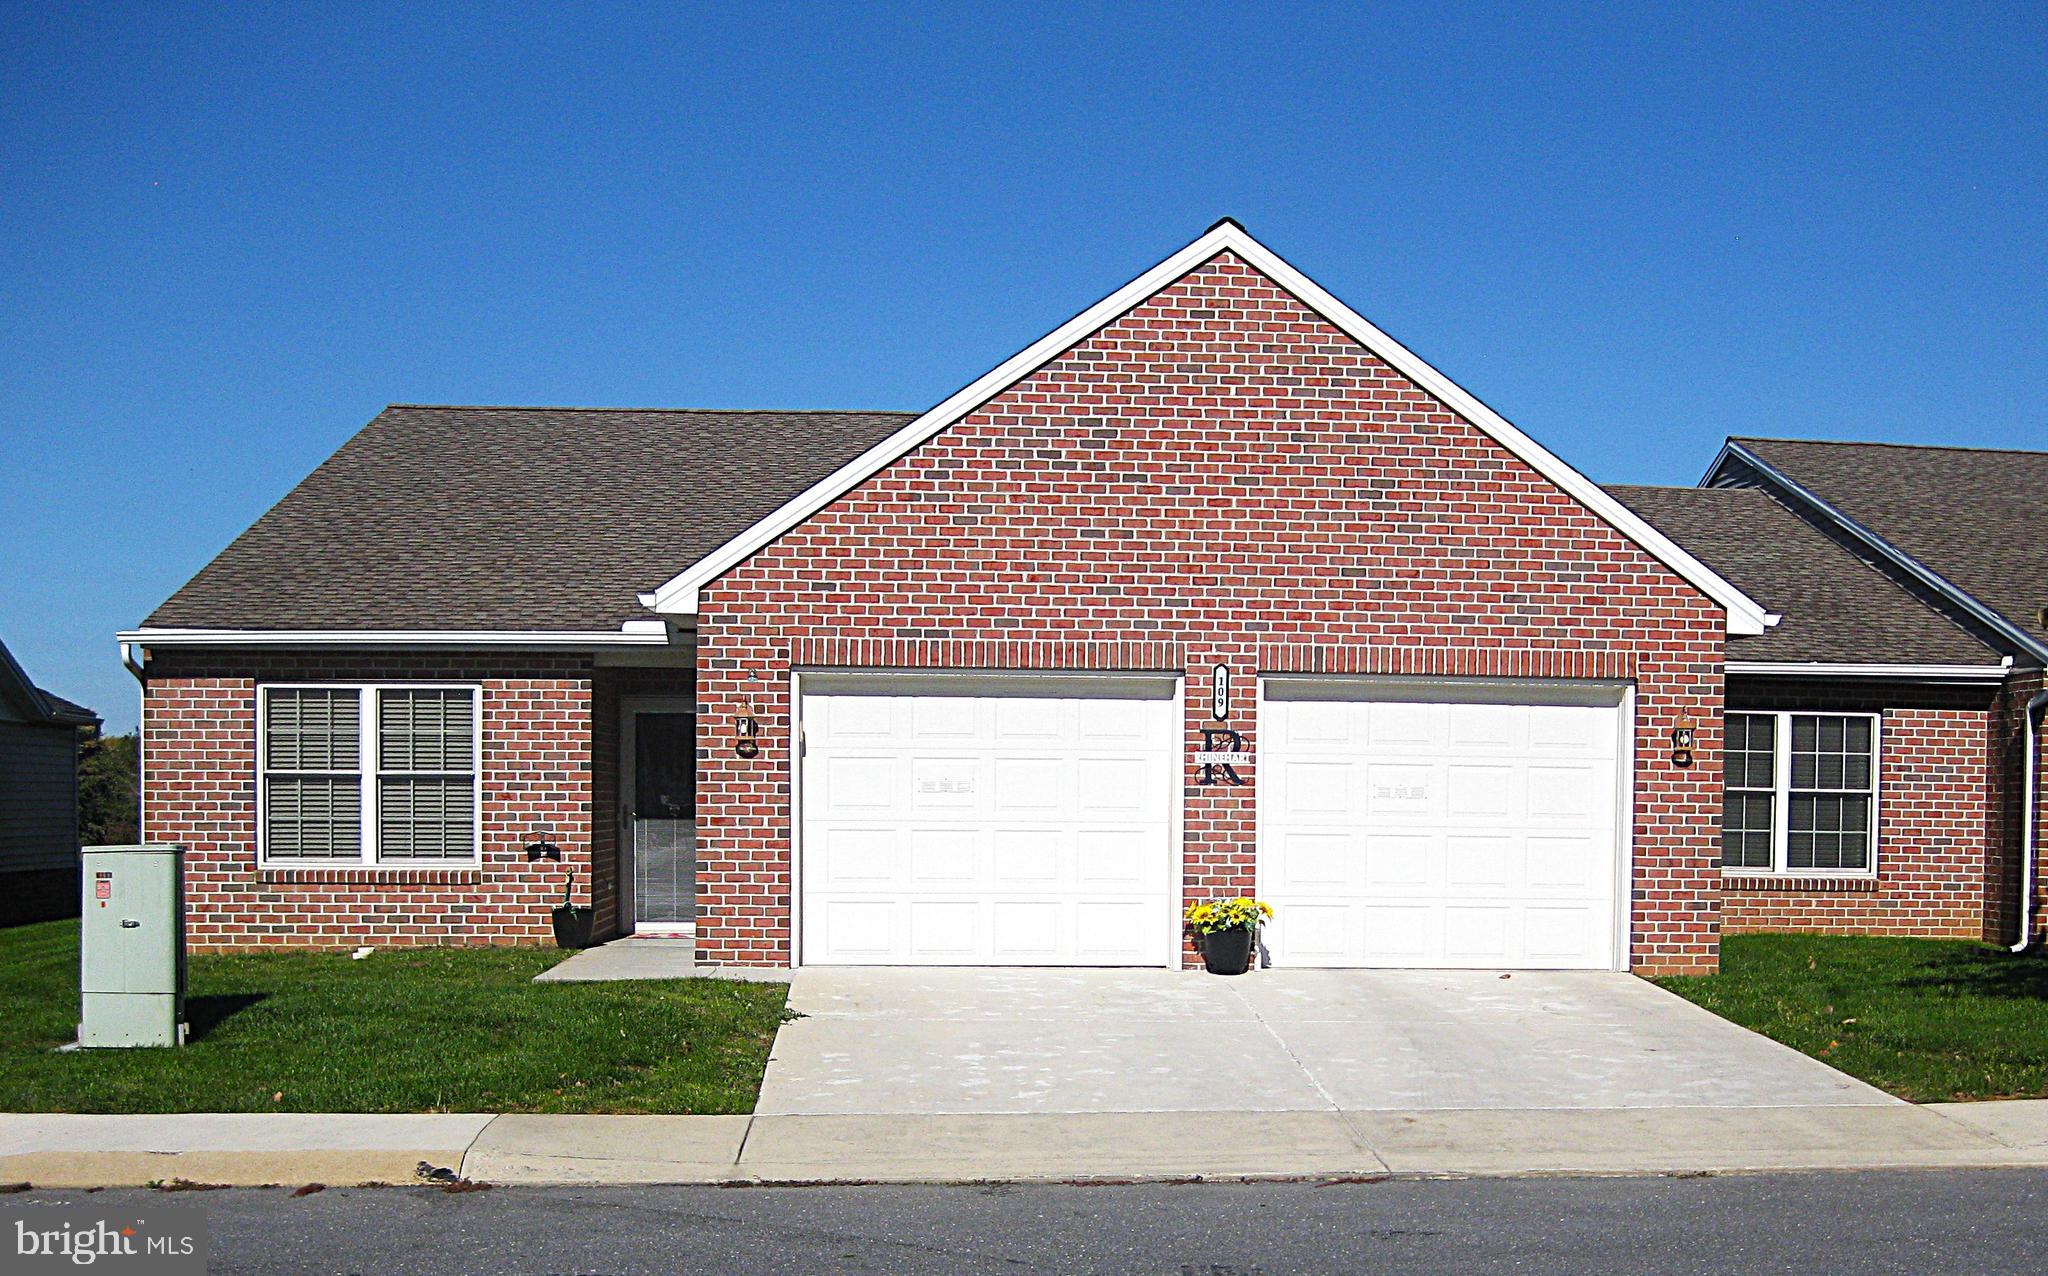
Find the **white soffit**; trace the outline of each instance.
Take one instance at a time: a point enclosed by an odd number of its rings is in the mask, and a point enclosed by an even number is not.
[[[1660,560],[1726,610],[1728,634],[1761,635],[1775,619],[1761,606],[1588,479],[1260,243],[1234,221],[1225,221],[934,407],[649,594],[641,595],[642,603],[663,614],[694,615],[701,589],[866,479],[1201,264],[1224,252],[1233,253],[1495,440],[1654,557]]]

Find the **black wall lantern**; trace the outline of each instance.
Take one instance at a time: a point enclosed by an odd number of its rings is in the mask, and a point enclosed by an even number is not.
[[[1672,750],[1671,758],[1673,765],[1683,768],[1693,766],[1696,729],[1696,725],[1692,719],[1686,718],[1678,721],[1673,727],[1670,734]]]
[[[759,727],[757,712],[750,704],[744,712],[736,716],[733,724],[735,753],[742,758],[755,758],[760,750],[758,739]]]

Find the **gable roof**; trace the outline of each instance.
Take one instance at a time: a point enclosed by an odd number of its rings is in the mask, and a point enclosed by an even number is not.
[[[1860,539],[1899,568],[1979,618],[2038,660],[2048,655],[2048,477],[2048,452],[1868,443],[1845,443],[1738,437],[1730,439],[1703,482],[1717,485],[1759,480]]]
[[[722,546],[696,560],[642,600],[655,611],[672,615],[694,615],[701,589],[868,478],[1189,271],[1223,253],[1234,254],[1481,430],[1724,608],[1730,634],[1761,634],[1770,622],[1765,609],[1607,493],[1265,247],[1234,221],[1224,220],[1197,239],[805,489]]]
[[[912,417],[905,413],[581,409],[392,405],[363,428],[124,638],[147,642],[160,630],[373,631],[380,637],[496,631],[571,637],[580,631],[616,631],[630,619],[652,623],[636,596],[651,584],[719,546]]]
[[[1840,665],[1969,666],[1998,669],[1999,653],[1909,593],[1891,577],[1853,553],[1762,489],[1608,486],[1608,491],[1783,618],[1765,634],[1730,638],[1727,650],[1728,661]]]
[[[91,710],[35,686],[4,644],[0,642],[0,699],[14,706],[15,711],[31,722],[62,726],[85,726],[97,724],[101,719]]]

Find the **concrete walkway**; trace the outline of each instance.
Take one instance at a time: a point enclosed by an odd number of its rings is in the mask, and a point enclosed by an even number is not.
[[[711,978],[758,982],[787,982],[790,972],[783,970],[727,966],[695,962],[695,940],[687,937],[631,936],[610,941],[582,951],[535,976],[535,982],[587,982]]]
[[[1264,972],[1232,981],[1164,971],[801,971],[791,1005],[805,1016],[782,1028],[755,1116],[231,1115],[114,1116],[0,1114],[0,1181],[62,1187],[141,1185],[178,1179],[224,1185],[410,1183],[420,1163],[491,1183],[748,1183],[1134,1180],[2048,1166],[2048,1101],[1912,1107],[1628,976],[1402,972]],[[637,946],[607,961],[639,963],[659,955]]]
[[[1835,1105],[1804,1107],[1287,1112],[1149,1113],[780,1117],[211,1115],[151,1116],[0,1115],[0,1182],[53,1187],[136,1186],[177,1180],[230,1185],[414,1183],[419,1162],[496,1184],[927,1182],[1332,1178],[1375,1176],[1718,1173],[1777,1170],[2048,1167],[2048,1100],[1969,1105]]]
[[[1230,979],[1166,970],[808,968],[795,972],[789,1006],[804,1017],[784,1025],[776,1039],[757,1108],[760,1115],[876,1115],[1429,1111],[1896,1105],[1900,1102],[1832,1068],[1712,1014],[1631,975],[1601,972],[1269,970]]]

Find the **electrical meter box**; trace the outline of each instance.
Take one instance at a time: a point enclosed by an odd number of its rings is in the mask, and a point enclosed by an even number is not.
[[[80,1047],[178,1046],[184,1044],[186,965],[181,847],[150,845],[89,847],[82,850],[81,1004]]]

